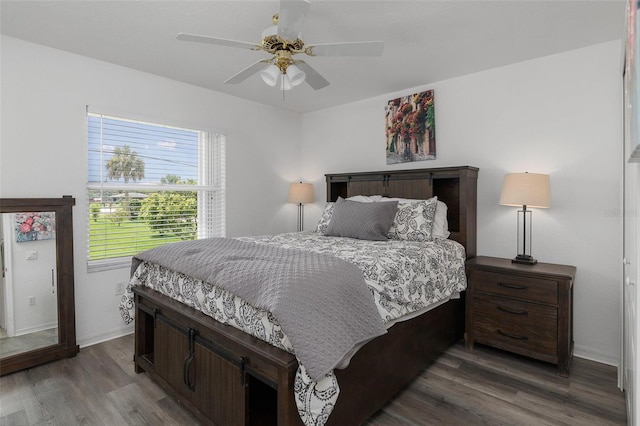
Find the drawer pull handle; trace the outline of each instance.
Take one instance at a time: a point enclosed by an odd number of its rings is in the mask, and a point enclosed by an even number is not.
[[[498,285],[506,288],[513,289],[521,290],[525,290],[529,287],[525,286],[512,284],[503,283],[498,281]]]
[[[527,340],[529,339],[528,336],[523,336],[506,333],[499,329],[498,328],[497,333],[510,338],[520,340]]]
[[[523,311],[513,310],[506,308],[500,307],[502,306],[497,306],[497,309],[504,312],[517,315],[523,315],[528,316],[528,311]]]

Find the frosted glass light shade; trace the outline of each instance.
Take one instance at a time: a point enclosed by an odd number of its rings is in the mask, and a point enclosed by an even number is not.
[[[314,202],[314,193],[312,184],[308,183],[303,183],[291,183],[289,189],[288,202],[298,204],[303,204],[310,203]]]
[[[280,85],[280,89],[283,90],[287,91],[292,89],[293,87],[287,74],[281,74]]]
[[[277,66],[272,64],[260,72],[262,78],[265,83],[272,87],[276,85],[281,74],[280,70]]]
[[[513,206],[524,206],[538,208],[550,208],[550,192],[549,175],[533,173],[511,173],[505,175],[500,200],[500,205]]]
[[[289,65],[286,71],[286,75],[288,76],[290,84],[294,87],[299,85],[305,80],[306,74],[295,65]]]

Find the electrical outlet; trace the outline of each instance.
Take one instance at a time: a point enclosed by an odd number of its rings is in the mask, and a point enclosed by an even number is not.
[[[124,293],[125,287],[125,282],[121,281],[120,282],[116,282],[115,287],[115,294],[117,295],[121,295]]]
[[[35,296],[29,296],[28,299],[28,305],[31,306],[35,305],[36,301],[35,303]]]

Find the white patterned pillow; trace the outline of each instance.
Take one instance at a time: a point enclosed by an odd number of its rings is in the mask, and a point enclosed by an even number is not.
[[[448,230],[447,214],[448,208],[446,204],[439,200],[438,199],[432,233],[432,239],[439,238],[445,239],[450,236],[450,232]],[[374,195],[372,196],[364,197],[370,200],[369,202],[382,201],[390,201],[397,200],[400,204],[404,204],[423,200],[418,199],[394,198],[385,197],[378,195]],[[348,199],[355,199],[355,197],[351,197]]]
[[[327,202],[324,209],[321,217],[318,223],[316,228],[316,232],[322,235],[325,235],[327,228],[332,216],[333,212],[334,204],[336,203],[331,202]]]
[[[437,197],[433,197],[428,200],[424,200],[398,204],[395,219],[388,233],[388,237],[396,240],[419,241],[432,241],[433,238],[432,234],[436,211],[437,201]]]

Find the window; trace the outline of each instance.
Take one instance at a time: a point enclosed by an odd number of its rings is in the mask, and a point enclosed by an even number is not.
[[[88,112],[88,271],[94,271],[129,266],[131,255],[166,243],[225,235],[225,136],[218,134],[148,123]]]

